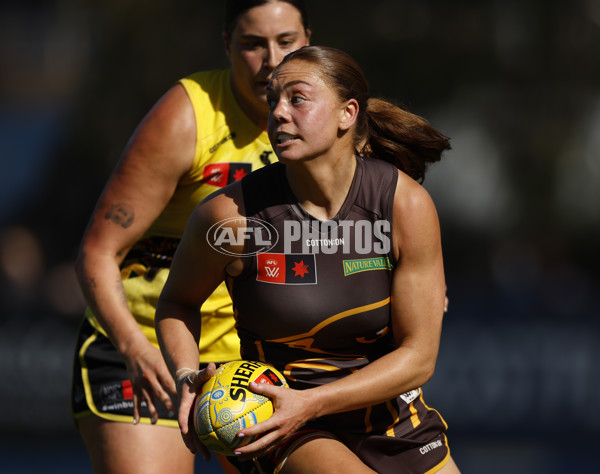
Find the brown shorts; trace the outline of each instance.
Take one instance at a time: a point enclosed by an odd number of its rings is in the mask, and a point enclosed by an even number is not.
[[[315,438],[326,438],[337,439],[342,442],[368,466],[379,474],[393,473],[420,474],[432,474],[444,467],[450,456],[447,439],[445,433],[440,433],[426,443],[408,445],[396,438],[386,436],[370,435],[354,435],[342,434],[338,436],[323,430],[307,428],[299,431],[289,440],[271,455],[242,462],[233,457],[227,459],[244,474],[256,474],[267,472],[278,473],[292,452],[301,445]]]

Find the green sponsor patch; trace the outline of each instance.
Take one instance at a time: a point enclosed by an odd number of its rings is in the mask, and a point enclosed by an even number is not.
[[[343,260],[344,276],[348,276],[357,273],[366,271],[377,270],[391,270],[392,267],[387,257],[377,257],[379,258],[374,258],[350,260]]]

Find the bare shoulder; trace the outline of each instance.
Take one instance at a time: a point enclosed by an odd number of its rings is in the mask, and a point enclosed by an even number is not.
[[[244,253],[245,240],[239,238],[246,226],[246,219],[244,214],[241,183],[238,181],[212,194],[207,199],[197,206],[190,218],[182,239],[181,247],[186,248],[189,255],[198,255],[208,264],[214,264],[216,268],[226,268],[228,275],[236,275],[240,273],[242,266],[237,256]]]
[[[424,187],[404,173],[400,171],[398,173],[398,180],[394,200],[394,213],[399,212],[405,213],[409,215],[432,212],[436,213],[434,203],[430,195]]]
[[[212,194],[196,207],[189,220],[185,233],[193,233],[196,237],[201,234],[206,236],[218,226],[230,229],[232,233],[236,234],[239,228],[245,227],[246,223],[244,212],[241,186],[241,182],[238,181]]]
[[[157,121],[166,129],[171,129],[172,133],[192,131],[195,131],[195,118],[192,104],[187,93],[182,85],[178,83],[171,87],[156,103],[151,109],[145,118],[145,121]]]
[[[208,197],[199,205],[195,208],[194,215],[206,224],[213,224],[223,220],[237,218],[244,218],[245,212],[244,207],[241,181],[237,181],[213,193]]]
[[[180,174],[191,167],[194,158],[196,137],[196,121],[191,101],[182,85],[178,84],[167,91],[155,104],[140,123],[128,145],[125,156],[135,159],[144,159],[154,166]]]
[[[433,200],[425,188],[420,184],[402,172],[399,172],[397,186],[394,198],[394,209],[393,213],[394,225],[394,239],[396,247],[398,253],[431,242],[438,242],[440,232],[438,216]]]

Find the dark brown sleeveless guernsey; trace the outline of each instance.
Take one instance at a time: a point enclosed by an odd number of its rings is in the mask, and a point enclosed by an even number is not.
[[[330,221],[322,222],[309,215],[298,203],[287,184],[284,164],[275,163],[245,177],[242,182],[245,210],[248,226],[275,228],[276,236],[265,248],[265,242],[249,239],[248,254],[242,274],[230,283],[243,359],[268,361],[283,372],[292,388],[304,389],[324,384],[348,375],[394,349],[390,323],[390,297],[394,260],[392,248],[392,228],[393,202],[398,176],[396,167],[380,160],[357,158],[357,167],[349,193],[337,216]],[[389,402],[363,409],[324,417],[317,421],[328,431],[379,435],[394,438],[406,447],[425,442],[445,430],[445,424],[437,412],[424,404],[420,387]]]

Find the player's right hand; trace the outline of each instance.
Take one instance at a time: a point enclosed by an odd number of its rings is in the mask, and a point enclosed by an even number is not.
[[[179,409],[178,420],[183,440],[189,450],[193,453],[199,452],[207,462],[211,456],[209,449],[199,440],[194,427],[193,415],[195,398],[197,394],[201,389],[204,382],[214,375],[216,368],[215,363],[210,363],[206,368],[198,371],[185,372],[177,376],[177,389],[179,400]]]
[[[139,422],[142,408],[144,401],[147,407],[153,424],[158,421],[157,403],[162,403],[169,412],[174,412],[175,408],[171,395],[176,397],[176,386],[159,349],[154,346],[144,337],[139,340],[123,357],[130,377],[133,391],[134,413],[134,425]]]

